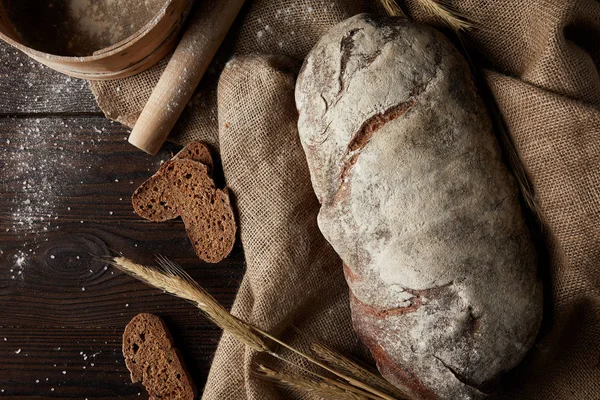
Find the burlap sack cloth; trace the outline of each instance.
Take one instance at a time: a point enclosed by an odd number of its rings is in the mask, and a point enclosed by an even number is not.
[[[549,256],[541,258],[540,273],[546,279],[547,301],[543,326],[534,348],[521,365],[506,378],[495,399],[600,399],[600,76],[600,3],[595,0],[503,0],[455,0],[448,2],[477,25],[465,37],[473,59],[480,68],[533,185],[540,211],[540,226]],[[287,63],[268,58],[250,58],[233,63],[220,80],[218,125],[216,110],[215,78],[234,48],[236,55],[252,52],[284,54],[301,60],[320,35],[335,22],[365,9],[369,5],[354,0],[256,0],[244,10],[229,41],[177,129],[173,140],[184,142],[196,137],[220,148],[227,181],[237,199],[241,236],[248,268],[232,311],[293,342],[299,338],[289,327],[290,322],[346,352],[361,352],[349,327],[346,293],[339,260],[320,236],[314,221],[318,206],[311,191],[306,166],[294,129],[293,76]],[[288,392],[256,380],[250,373],[253,356],[224,334],[216,355],[204,395],[204,399],[306,399],[312,397]],[[165,63],[128,80],[91,84],[106,115],[130,125],[135,121]],[[441,28],[440,23],[413,0],[400,3],[411,17]]]

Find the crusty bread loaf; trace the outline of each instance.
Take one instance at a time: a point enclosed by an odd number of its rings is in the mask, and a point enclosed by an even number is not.
[[[173,340],[164,322],[158,317],[152,314],[142,313],[133,318],[126,327],[123,336],[123,353],[127,367],[131,374],[131,379],[133,383],[141,382],[147,390],[151,399],[180,400],[191,400],[195,398],[196,390],[195,386],[185,367],[179,351],[173,347]]]
[[[403,19],[357,15],[336,26],[322,38],[307,57],[296,85],[296,102],[300,113],[299,132],[309,165],[313,186],[321,204],[318,226],[345,263],[345,273],[351,292],[351,304],[354,327],[372,352],[384,377],[397,385],[408,385],[423,398],[469,399],[482,397],[502,373],[519,363],[534,341],[541,319],[541,285],[536,275],[536,253],[522,214],[518,189],[505,165],[489,119],[471,79],[467,63],[443,35],[432,28]]]
[[[132,204],[136,213],[143,218],[156,222],[160,222],[175,218],[179,215],[169,189],[169,185],[164,175],[165,168],[172,160],[179,159],[190,159],[201,163],[207,166],[209,173],[212,169],[213,163],[209,150],[202,142],[194,141],[187,145],[173,157],[171,161],[164,163],[155,174],[143,183],[132,195]]]
[[[191,160],[182,159],[173,161],[165,168],[165,175],[170,187],[171,192],[184,223],[188,234],[198,256],[203,260],[209,262],[218,262],[228,255],[233,247],[236,235],[236,225],[228,193],[215,187],[213,180],[208,174],[206,166]]]

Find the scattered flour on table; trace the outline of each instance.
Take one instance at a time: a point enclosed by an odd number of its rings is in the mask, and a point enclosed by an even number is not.
[[[15,100],[8,105],[7,114],[18,112],[30,113],[57,111],[61,108],[56,105],[69,106],[82,100],[82,94],[89,90],[87,81],[69,77],[49,70],[47,66],[27,57],[10,46],[3,44],[0,48],[0,65],[5,66],[0,73],[0,96],[5,96]],[[94,111],[94,102],[91,95],[85,106],[86,110]],[[43,87],[48,90],[40,91],[38,87],[41,73],[44,77]],[[14,60],[23,60],[19,64]],[[78,104],[79,108],[83,105]]]
[[[92,128],[90,132],[72,124],[73,118],[46,118],[44,119],[13,119],[16,132],[12,131],[0,132],[0,156],[1,168],[0,183],[4,188],[4,209],[8,208],[8,213],[0,222],[3,233],[15,234],[22,238],[24,243],[22,249],[14,250],[5,256],[9,262],[8,271],[11,279],[24,279],[28,258],[34,256],[42,241],[48,241],[45,233],[58,229],[62,219],[77,211],[63,205],[69,197],[76,196],[81,188],[76,184],[92,173],[94,161],[88,152],[104,140],[103,129]]]
[[[11,279],[24,279],[24,275],[25,267],[27,263],[27,253],[19,249],[13,256],[13,260],[14,262],[11,266],[9,270]]]
[[[26,120],[16,125],[20,133],[13,138],[0,138],[2,154],[4,176],[0,177],[0,182],[8,186],[14,197],[8,200],[11,204],[11,218],[8,226],[3,225],[5,231],[12,231],[27,235],[38,235],[58,227],[59,214],[64,214],[71,211],[71,207],[61,207],[61,198],[75,195],[78,189],[74,182],[83,182],[83,177],[89,175],[93,166],[93,160],[86,155],[103,140],[103,129],[91,128],[94,134],[83,131],[84,127],[72,125],[70,119],[38,119]],[[82,142],[82,135],[86,136]]]
[[[11,209],[12,213],[12,225],[5,229],[28,234],[38,234],[48,231],[52,226],[52,221],[58,218],[55,210],[57,198],[62,194],[63,185],[65,181],[72,172],[70,158],[63,153],[64,147],[53,132],[43,131],[40,127],[41,120],[36,120],[35,124],[17,125],[26,134],[19,137],[19,141],[7,139],[8,146],[4,147],[6,166],[10,182],[15,195]]]

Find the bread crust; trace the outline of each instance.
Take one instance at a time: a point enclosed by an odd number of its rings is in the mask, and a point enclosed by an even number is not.
[[[197,162],[187,159],[179,159],[171,162],[165,169],[165,175],[179,214],[184,222],[188,235],[197,254],[202,260],[213,263],[219,262],[231,252],[236,239],[236,225],[228,191],[216,188],[212,179],[208,174],[207,167]]]
[[[518,364],[532,345],[541,321],[542,295],[535,250],[522,213],[517,185],[501,159],[501,153],[488,116],[472,81],[467,63],[441,33],[406,19],[377,17],[361,14],[339,24],[325,35],[306,58],[296,86],[296,102],[299,112],[299,131],[310,169],[313,186],[321,205],[318,221],[320,229],[345,263],[345,274],[351,291],[353,326],[371,350],[384,377],[395,384],[408,384],[426,398],[470,399],[483,397],[500,375]]]
[[[162,399],[177,400],[193,400],[196,395],[196,388],[191,377],[186,369],[180,353],[174,346],[172,337],[167,327],[162,319],[152,314],[142,313],[134,317],[126,326],[123,336],[123,353],[127,367],[131,374],[131,379],[133,383],[141,382],[148,392],[150,398],[158,400]]]
[[[217,189],[210,174],[213,166],[213,160],[207,147],[200,142],[191,142],[171,159],[162,165],[158,171],[135,191],[132,197],[132,202],[135,212],[142,217],[155,222],[161,222],[181,216],[191,242],[199,258],[210,263],[219,262],[231,252],[236,239],[236,225],[228,191]]]

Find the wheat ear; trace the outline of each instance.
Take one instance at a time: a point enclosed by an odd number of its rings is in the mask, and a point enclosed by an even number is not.
[[[184,271],[177,265],[163,257],[156,257],[161,268],[152,268],[135,263],[124,257],[114,257],[111,262],[115,267],[140,280],[154,287],[191,302],[204,312],[209,319],[252,349],[263,352],[271,352],[263,339],[257,335],[243,322],[239,320],[232,315]]]
[[[472,27],[472,23],[466,20],[466,18],[453,9],[442,0],[417,0],[427,11],[441,19],[443,22],[456,32],[469,29]]]
[[[359,394],[347,390],[343,390],[329,379],[313,379],[281,373],[273,370],[259,363],[258,367],[257,376],[262,379],[271,381],[275,383],[302,390],[313,395],[329,399],[352,400],[368,400],[368,398]]]
[[[326,345],[318,342],[310,344],[311,351],[318,357],[329,364],[372,386],[380,388],[394,395],[399,396],[405,399],[410,400],[416,399],[412,393],[408,388],[399,388],[394,386],[377,374],[361,365],[355,361],[348,358],[337,352]]]
[[[323,363],[311,356],[289,345],[259,328],[253,327],[256,332],[291,351],[315,365],[316,365],[353,385],[385,400],[398,400],[376,388],[364,383],[357,379],[342,372],[336,370],[328,365]]]
[[[365,393],[364,398],[378,400],[399,400],[373,387],[330,367],[298,349],[291,346],[260,329],[234,317],[183,270],[180,266],[164,257],[156,257],[161,268],[147,267],[133,262],[124,257],[114,257],[110,261],[115,267],[144,282],[154,287],[191,302],[203,311],[213,322],[247,346],[257,351],[266,353],[282,361],[291,362],[269,348],[265,339],[271,340],[307,360],[313,364],[326,370],[349,383],[349,387],[357,393]]]
[[[381,3],[384,8],[388,14],[388,15],[393,16],[405,16],[404,12],[402,10],[396,2],[395,0],[380,0]]]

